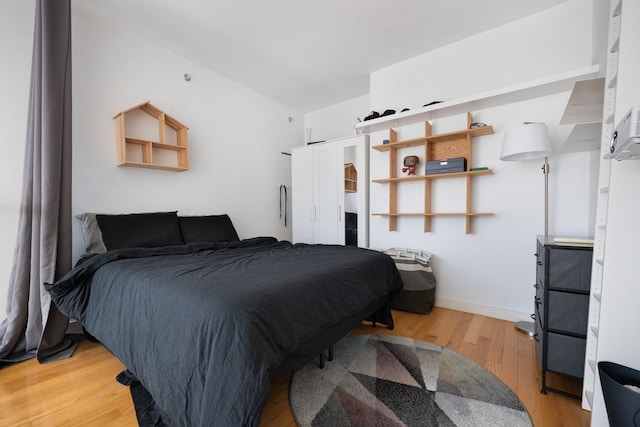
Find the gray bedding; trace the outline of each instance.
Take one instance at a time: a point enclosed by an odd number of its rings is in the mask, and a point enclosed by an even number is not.
[[[158,248],[138,248],[114,250],[88,258],[59,281],[45,286],[62,312],[78,320],[127,367],[150,393],[161,411],[165,424],[179,426],[257,426],[274,377],[288,369],[298,369],[357,324],[375,314],[390,316],[388,301],[403,284],[392,258],[382,253],[355,247],[293,244],[271,238],[255,238],[232,243],[207,243]]]

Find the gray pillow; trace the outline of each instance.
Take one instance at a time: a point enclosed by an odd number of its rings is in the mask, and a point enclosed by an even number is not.
[[[76,218],[80,221],[85,248],[85,254],[93,254],[106,252],[106,247],[103,241],[102,234],[97,222],[95,213],[83,213],[76,216]]]

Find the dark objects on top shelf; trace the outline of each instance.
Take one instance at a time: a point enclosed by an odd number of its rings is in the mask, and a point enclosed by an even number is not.
[[[364,118],[364,121],[375,119],[380,117],[380,114],[376,111],[371,111],[369,115]]]

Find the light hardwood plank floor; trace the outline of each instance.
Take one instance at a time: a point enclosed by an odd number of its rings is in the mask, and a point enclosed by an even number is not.
[[[0,370],[0,426],[116,426],[125,427],[137,425],[129,389],[115,381],[115,376],[125,367],[101,345],[83,341],[72,358],[42,365],[32,359]],[[578,400],[552,393],[540,394],[541,375],[534,340],[516,331],[511,322],[436,307],[429,315],[423,315],[394,311],[395,328],[392,332],[381,326],[374,328],[367,324],[357,327],[352,334],[394,334],[436,343],[469,357],[495,374],[515,392],[527,408],[536,427],[589,427],[591,413],[582,409]],[[289,374],[274,381],[273,387],[262,416],[260,427],[296,426],[288,402]],[[551,376],[552,385],[580,394],[580,384],[567,378]]]

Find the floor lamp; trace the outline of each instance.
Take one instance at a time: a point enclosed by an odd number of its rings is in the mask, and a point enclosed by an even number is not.
[[[544,235],[548,237],[548,178],[549,170],[548,157],[551,153],[551,145],[547,134],[546,125],[542,123],[536,123],[526,122],[521,125],[507,130],[504,137],[500,159],[504,161],[523,161],[536,160],[544,158],[544,164],[542,168],[544,176],[545,187],[544,196],[544,212],[545,216]],[[516,329],[531,336],[534,334],[534,323],[529,321],[522,321],[515,324]]]

